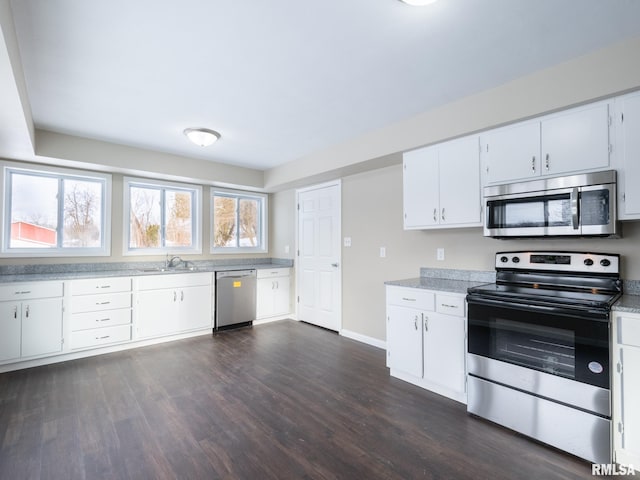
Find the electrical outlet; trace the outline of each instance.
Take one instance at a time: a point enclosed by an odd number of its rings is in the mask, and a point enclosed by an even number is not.
[[[285,255],[286,253],[287,255],[290,251],[290,247],[289,245],[285,245],[284,248]]]
[[[380,258],[385,258],[386,256],[386,247],[380,247]]]
[[[352,241],[351,237],[344,237],[343,243],[344,247],[351,247],[352,243]]]
[[[445,252],[444,248],[437,248],[436,255],[437,260],[440,261],[444,261],[445,259]]]

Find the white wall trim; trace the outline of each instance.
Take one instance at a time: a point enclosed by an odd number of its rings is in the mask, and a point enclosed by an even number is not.
[[[342,336],[373,346],[382,349],[386,350],[386,341],[381,340],[358,333],[350,330],[343,329],[338,333]]]

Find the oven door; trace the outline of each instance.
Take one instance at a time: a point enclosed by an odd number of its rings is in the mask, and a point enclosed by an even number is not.
[[[476,298],[468,296],[468,350],[470,354],[498,361],[608,390],[610,386],[609,361],[609,329],[608,312],[596,311],[584,311],[568,308],[515,303],[507,301]]]

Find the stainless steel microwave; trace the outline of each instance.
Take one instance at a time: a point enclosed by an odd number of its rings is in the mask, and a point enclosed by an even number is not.
[[[616,202],[616,170],[547,178],[524,182],[485,187],[483,192],[485,213],[484,220],[484,235],[496,238],[552,236],[619,236]]]

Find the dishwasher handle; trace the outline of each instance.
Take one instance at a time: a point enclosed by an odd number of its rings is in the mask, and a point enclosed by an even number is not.
[[[256,270],[251,270],[227,271],[222,271],[216,272],[216,279],[229,278],[239,278],[252,277],[256,277]]]

